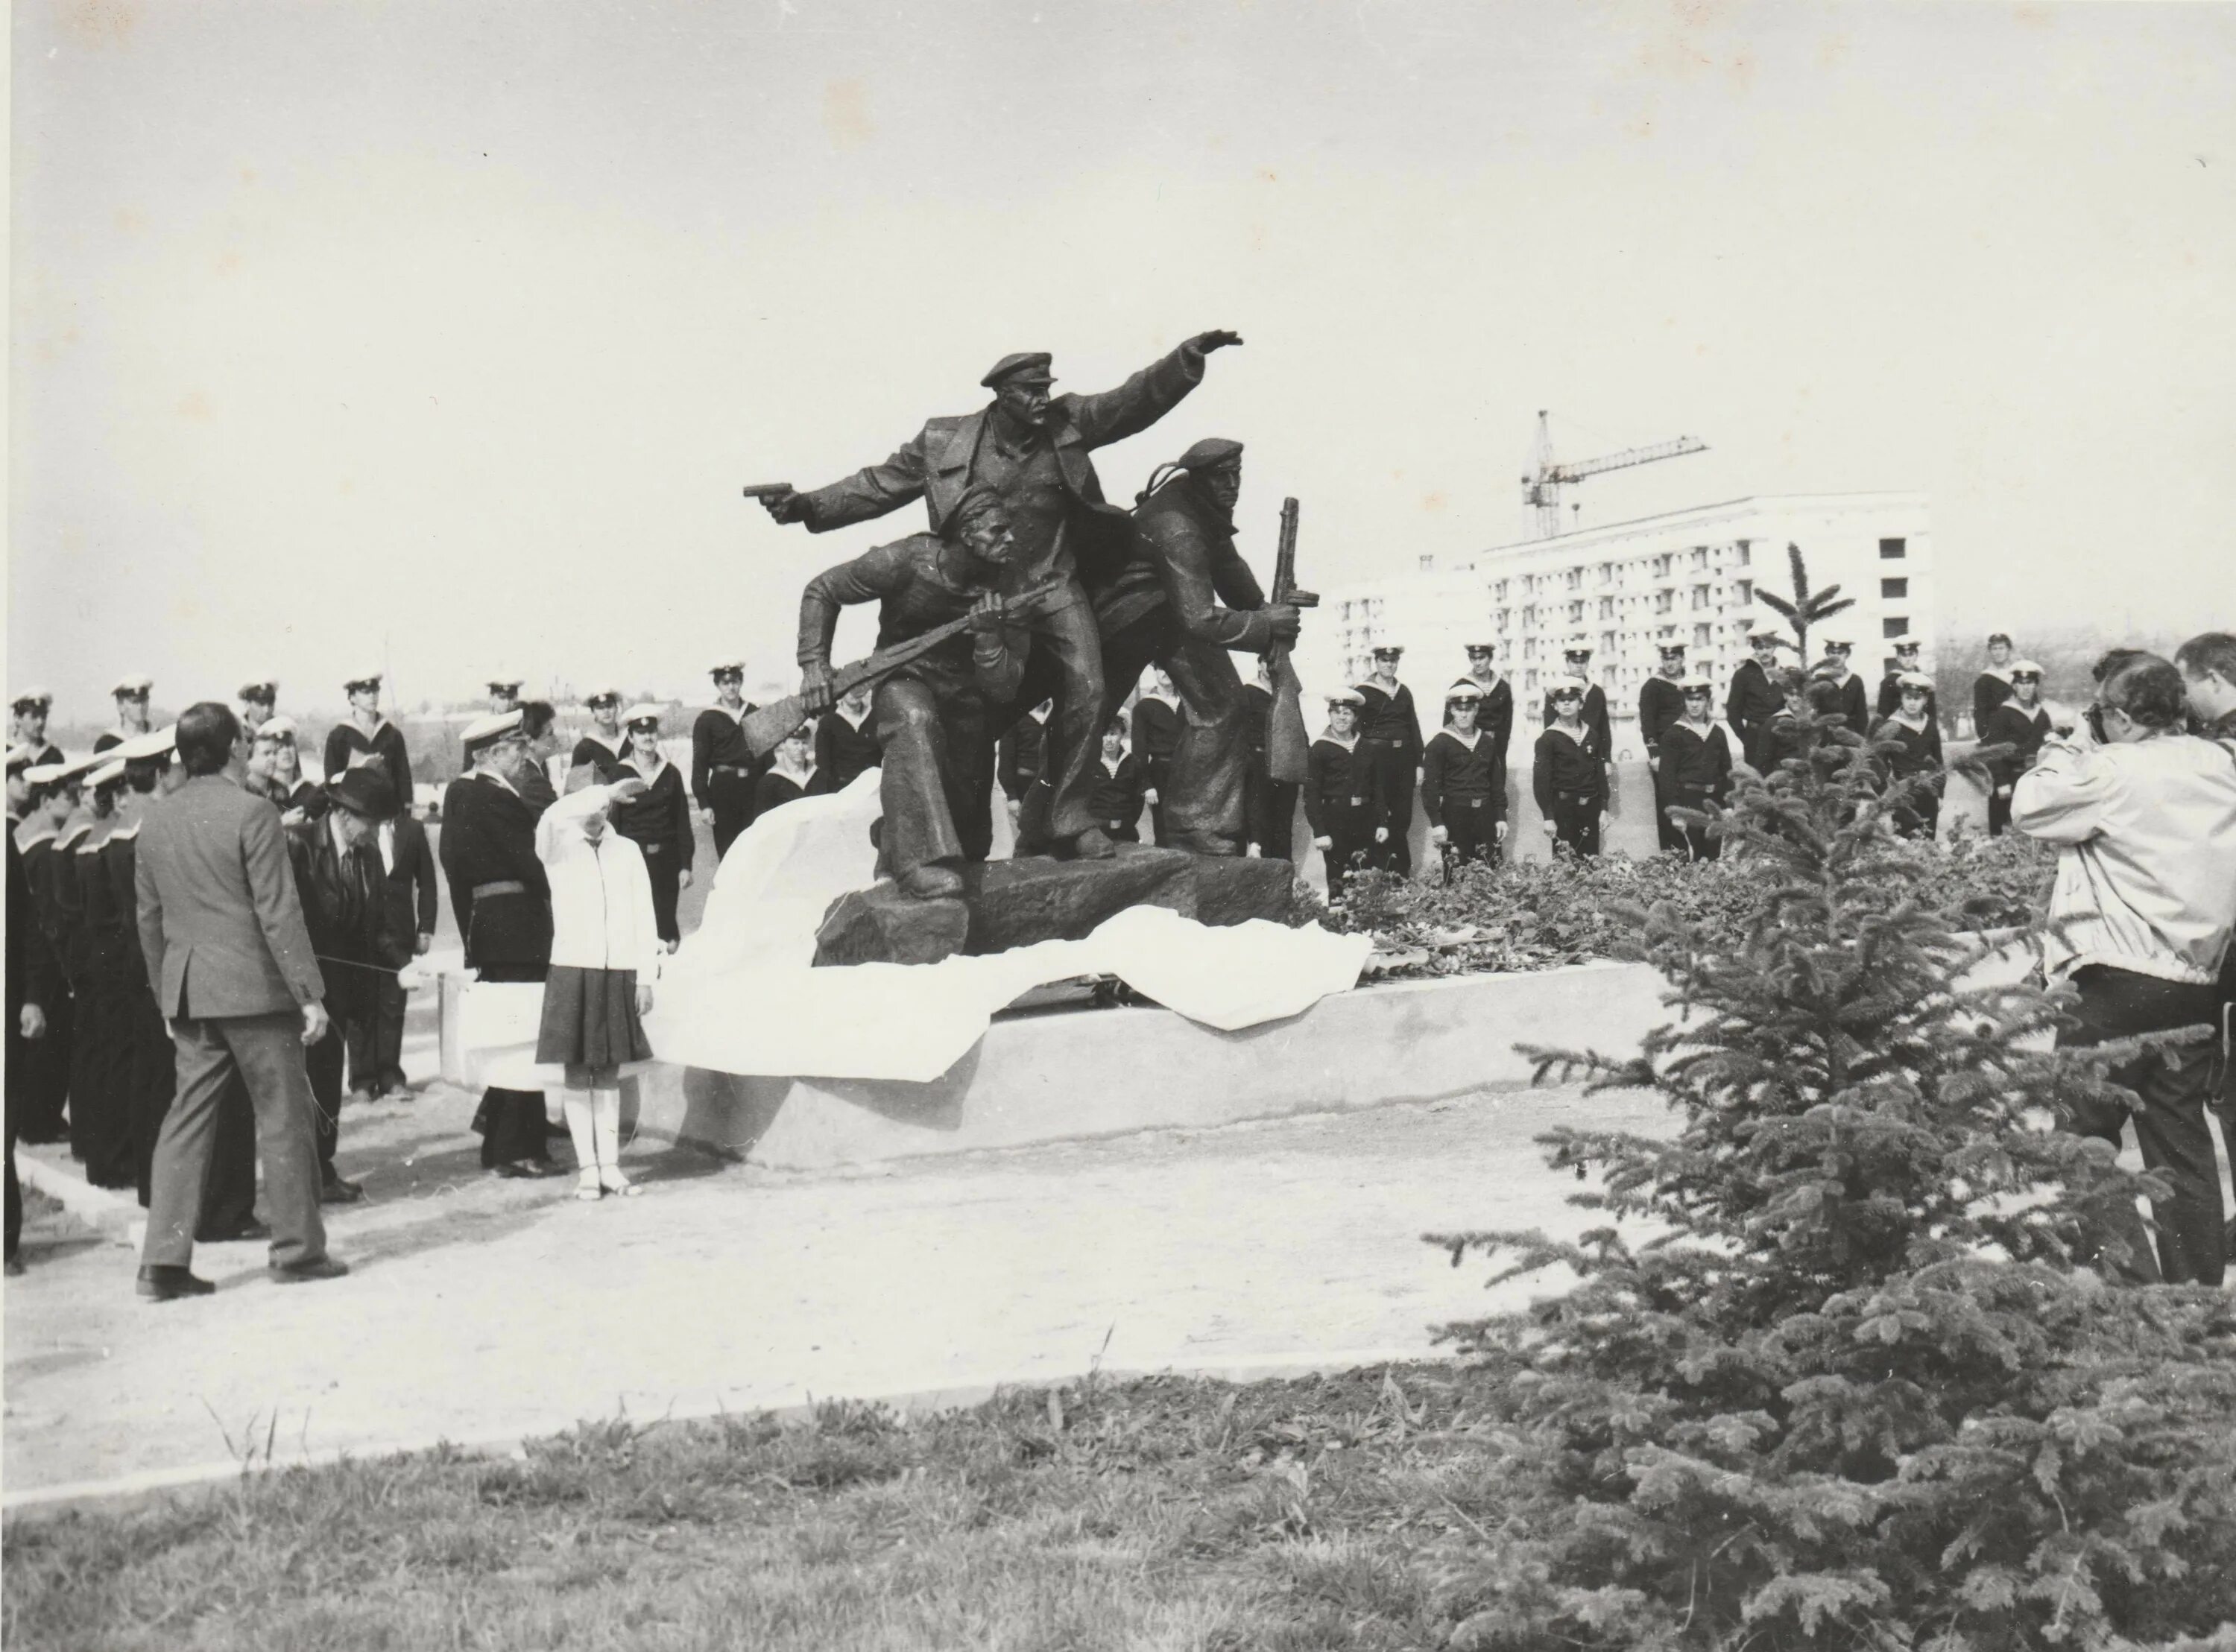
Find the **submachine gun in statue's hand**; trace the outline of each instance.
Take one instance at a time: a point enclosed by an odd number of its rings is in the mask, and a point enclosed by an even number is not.
[[[1273,692],[1266,737],[1266,758],[1270,777],[1281,783],[1301,783],[1307,777],[1310,739],[1301,708],[1301,686],[1291,661],[1291,644],[1278,639],[1264,656]],[[1293,496],[1283,500],[1276,562],[1269,606],[1308,608],[1318,606],[1319,596],[1295,586],[1299,502]]]
[[[803,691],[748,714],[741,722],[741,733],[755,762],[766,756],[813,715],[858,687],[873,684],[966,631],[985,626],[990,610],[983,603],[971,613],[878,651],[862,659],[836,669],[821,667],[819,682],[814,667],[804,674]],[[1002,620],[1021,619],[1062,590],[1062,581],[1049,581],[1001,601],[996,613]],[[811,704],[809,687],[820,691],[813,697],[822,704]]]

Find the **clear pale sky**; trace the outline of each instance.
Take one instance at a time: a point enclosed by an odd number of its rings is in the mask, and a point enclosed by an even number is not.
[[[1062,389],[1104,389],[1196,330],[1230,326],[1246,338],[1167,423],[1099,457],[1114,498],[1202,434],[1247,442],[1243,544],[1263,565],[1283,493],[1302,498],[1305,580],[1325,585],[1521,536],[1517,480],[1542,405],[1568,458],[1689,433],[1711,452],[1586,483],[1587,524],[1753,493],[1918,488],[1931,493],[1947,628],[2236,625],[2236,10],[2214,6],[1858,7],[1450,3],[1002,4],[968,0],[156,4],[16,0],[14,12],[10,682],[47,681],[67,716],[99,716],[119,671],[148,670],[169,707],[275,672],[286,706],[338,704],[343,675],[385,659],[404,700],[467,695],[490,670],[701,696],[711,658],[742,648],[755,681],[789,681],[799,584],[816,568],[922,526],[921,508],[820,538],[773,526],[737,492],[749,480],[819,484],[883,456],[929,416],[981,405],[978,376],[1009,350],[1052,350]]]

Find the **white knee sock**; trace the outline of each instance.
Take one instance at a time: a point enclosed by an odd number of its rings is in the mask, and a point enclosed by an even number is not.
[[[618,1165],[620,1097],[619,1090],[601,1088],[591,1093],[592,1110],[596,1146],[596,1158],[601,1184],[610,1190],[628,1190],[631,1184]]]
[[[598,1164],[594,1134],[593,1092],[569,1088],[562,1091],[562,1111],[580,1170],[595,1179]]]

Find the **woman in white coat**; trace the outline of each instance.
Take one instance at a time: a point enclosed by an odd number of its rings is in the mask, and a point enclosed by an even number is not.
[[[643,782],[630,777],[610,786],[596,783],[595,769],[583,768],[569,777],[577,783],[538,822],[537,849],[549,882],[554,934],[536,1052],[537,1063],[563,1067],[562,1106],[579,1166],[577,1199],[640,1193],[619,1167],[619,1082],[622,1066],[648,1060],[653,1053],[641,1019],[652,1007],[652,987],[662,949],[656,924],[651,882],[639,845],[609,827],[609,810],[643,791]]]

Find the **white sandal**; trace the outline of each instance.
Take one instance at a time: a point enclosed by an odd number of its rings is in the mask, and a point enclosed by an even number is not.
[[[580,1172],[573,1197],[579,1201],[595,1202],[602,1197],[604,1191],[598,1171],[593,1167],[585,1169]]]

